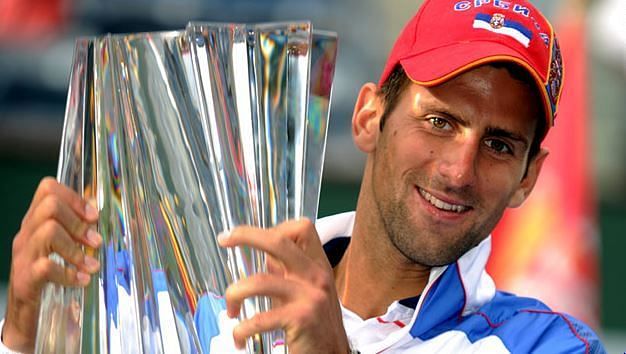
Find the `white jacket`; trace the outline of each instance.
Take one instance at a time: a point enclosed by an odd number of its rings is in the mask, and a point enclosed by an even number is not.
[[[470,250],[454,263],[446,266],[432,268],[428,283],[421,296],[392,303],[385,315],[364,320],[348,310],[343,308],[344,325],[353,347],[363,353],[567,353],[605,353],[604,348],[595,333],[586,325],[568,315],[552,311],[544,304],[536,299],[520,297],[497,290],[493,281],[485,269],[491,248],[491,236]],[[318,220],[317,228],[331,264],[338,262],[349,241],[354,221],[354,212],[336,215]]]

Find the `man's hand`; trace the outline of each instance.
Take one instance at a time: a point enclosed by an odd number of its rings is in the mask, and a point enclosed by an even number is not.
[[[241,348],[245,346],[245,339],[258,333],[284,328],[290,353],[339,353],[344,354],[348,352],[348,342],[343,325],[341,311],[334,283],[333,273],[326,257],[314,226],[309,220],[287,221],[272,229],[262,229],[250,227],[237,227],[229,234],[224,234],[219,237],[220,245],[224,247],[247,246],[266,252],[269,264],[270,273],[251,276],[232,285],[226,291],[227,312],[230,317],[236,317],[239,313],[244,299],[255,296],[268,296],[272,298],[274,306],[272,310],[258,314],[250,319],[243,321],[234,329],[233,334],[236,345]]]
[[[52,282],[67,286],[83,287],[89,283],[91,274],[97,271],[100,266],[97,260],[83,252],[81,245],[96,248],[100,247],[103,238],[92,228],[98,218],[98,212],[75,192],[48,177],[41,181],[36,191],[30,206],[21,224],[21,228],[14,239],[12,249],[12,258],[6,316],[2,334],[2,341],[9,348],[22,352],[32,352],[34,348],[42,287],[48,282]],[[47,257],[54,252],[58,254],[71,266],[62,267]]]

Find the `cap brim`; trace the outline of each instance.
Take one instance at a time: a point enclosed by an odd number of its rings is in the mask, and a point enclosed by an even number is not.
[[[522,54],[506,45],[491,41],[473,41],[469,43],[458,43],[442,47],[398,60],[407,75],[414,82],[423,86],[436,86],[468,70],[491,62],[506,61],[515,63],[526,69],[534,79],[538,90],[542,98],[546,115],[547,127],[552,126],[552,108],[545,87],[547,80],[538,72],[534,69],[539,63],[533,63]]]

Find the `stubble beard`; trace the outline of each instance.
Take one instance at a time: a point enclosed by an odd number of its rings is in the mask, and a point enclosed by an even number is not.
[[[495,213],[482,223],[472,225],[466,230],[454,230],[452,234],[437,234],[430,230],[420,230],[415,225],[406,202],[400,197],[381,197],[374,191],[375,202],[386,234],[393,246],[405,257],[412,262],[423,266],[432,267],[447,265],[456,261],[465,253],[485,239],[500,218],[504,209]]]

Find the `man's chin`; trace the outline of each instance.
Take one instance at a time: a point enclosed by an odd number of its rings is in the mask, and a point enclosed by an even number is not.
[[[428,234],[421,233],[419,238],[423,240],[391,239],[394,245],[405,258],[414,263],[429,267],[435,267],[447,265],[454,262],[473,247],[472,243],[459,242],[455,242],[442,239],[441,234]],[[440,238],[434,242],[433,238]]]

